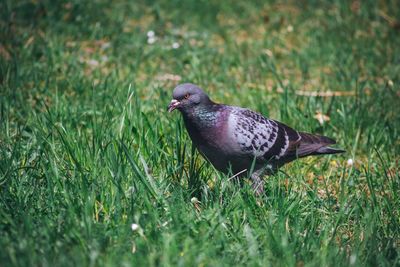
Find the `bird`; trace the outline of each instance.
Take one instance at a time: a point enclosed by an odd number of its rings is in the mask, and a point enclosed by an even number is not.
[[[346,151],[329,146],[337,142],[333,139],[325,136],[298,131],[276,120],[270,119],[252,110],[245,108],[216,103],[197,85],[190,83],[183,83],[174,88],[171,101],[167,109],[169,113],[177,109],[182,115],[185,127],[193,144],[204,158],[208,161],[219,171],[226,174],[233,174],[238,177],[247,176],[251,181],[251,185],[256,195],[263,195],[265,183],[263,177],[267,175],[273,175],[285,164],[300,158],[310,156],[342,153]]]

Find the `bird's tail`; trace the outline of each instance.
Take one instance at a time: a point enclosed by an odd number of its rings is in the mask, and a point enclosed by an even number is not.
[[[303,157],[313,155],[336,154],[345,152],[345,150],[337,149],[328,146],[337,143],[334,139],[324,136],[311,134],[309,133],[299,132],[301,139],[299,146],[297,149],[297,153],[299,157]]]
[[[335,154],[347,152],[345,150],[333,148],[331,147],[322,147],[313,153],[311,154],[314,155],[318,155],[331,154]]]

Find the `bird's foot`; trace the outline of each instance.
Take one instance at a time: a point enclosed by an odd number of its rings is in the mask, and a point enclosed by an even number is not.
[[[264,191],[264,183],[263,179],[256,173],[253,173],[251,176],[252,184],[252,188],[256,196],[260,196],[263,195]]]

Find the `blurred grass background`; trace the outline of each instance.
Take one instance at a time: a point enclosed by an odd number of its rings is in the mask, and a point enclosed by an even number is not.
[[[0,243],[0,261],[2,266],[210,266],[246,265],[263,266],[400,266],[400,182],[399,178],[400,126],[400,5],[398,1],[257,1],[242,2],[218,1],[104,1],[2,0],[0,4]],[[345,155],[301,160],[285,167],[282,173],[267,178],[266,197],[257,200],[248,186],[238,187],[204,161],[193,149],[178,115],[165,113],[173,87],[182,82],[193,82],[205,89],[215,101],[248,107],[301,130],[325,134],[338,139],[338,145],[348,151]]]

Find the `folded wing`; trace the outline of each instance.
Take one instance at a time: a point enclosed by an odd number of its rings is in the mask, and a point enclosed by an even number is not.
[[[291,161],[297,158],[313,155],[330,154],[340,153],[345,151],[328,147],[329,145],[337,143],[332,139],[324,136],[301,132],[299,132],[284,124],[277,121],[268,119],[257,113],[247,109],[237,109],[232,112],[232,132],[236,141],[240,148],[242,154],[261,160],[268,162],[274,162],[280,165]]]

